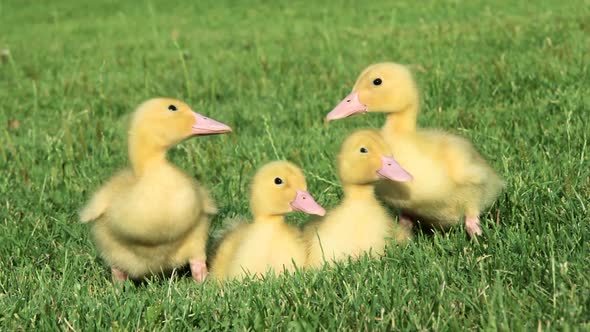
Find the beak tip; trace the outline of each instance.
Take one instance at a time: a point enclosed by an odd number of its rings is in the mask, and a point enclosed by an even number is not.
[[[298,211],[313,215],[325,216],[326,210],[322,206],[318,204],[312,196],[306,191],[299,191],[298,189],[296,197],[290,204],[292,211]]]

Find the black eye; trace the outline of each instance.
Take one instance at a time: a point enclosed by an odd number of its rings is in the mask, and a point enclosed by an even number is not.
[[[382,84],[382,80],[379,78],[377,78],[373,80],[373,84],[376,86],[380,85]]]
[[[284,181],[280,178],[278,177],[274,179],[274,183],[278,185],[282,184],[283,182]]]
[[[364,148],[366,147],[361,147],[360,150],[361,153],[368,153],[368,149]]]
[[[177,107],[174,105],[169,105],[168,108],[168,110],[173,111],[177,111]]]

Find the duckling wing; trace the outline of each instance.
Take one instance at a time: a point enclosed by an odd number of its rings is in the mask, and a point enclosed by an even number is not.
[[[80,222],[85,223],[99,219],[105,212],[109,206],[114,195],[121,190],[133,184],[135,180],[133,174],[130,170],[123,170],[114,176],[98,190],[94,193],[91,199],[80,212]]]
[[[436,130],[426,130],[422,132],[429,140],[436,143],[439,156],[443,162],[449,176],[457,184],[463,184],[480,185],[484,184],[491,170],[485,161],[469,141],[463,138],[440,131]]]

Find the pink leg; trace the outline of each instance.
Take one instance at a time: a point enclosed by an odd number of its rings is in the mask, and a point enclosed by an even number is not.
[[[408,230],[412,230],[414,225],[412,218],[409,215],[405,214],[403,212],[398,215],[400,227],[401,226]]]
[[[473,237],[482,235],[482,231],[480,225],[479,218],[480,217],[476,215],[474,216],[466,216],[465,220],[465,224],[466,230],[470,237]]]
[[[114,267],[111,267],[112,277],[113,282],[116,283],[120,283],[125,281],[128,279],[128,275],[126,273],[119,269]]]
[[[204,260],[192,259],[188,262],[190,263],[190,267],[193,279],[197,282],[203,282],[206,278],[208,273],[206,264]]]

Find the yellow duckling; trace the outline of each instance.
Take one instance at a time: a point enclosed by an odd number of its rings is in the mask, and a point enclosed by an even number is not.
[[[344,198],[340,205],[333,209],[321,220],[308,224],[305,228],[304,235],[308,248],[307,266],[316,267],[320,266],[326,261],[330,263],[350,256],[357,257],[366,252],[375,255],[382,255],[388,240],[392,238],[399,243],[404,243],[410,239],[410,232],[405,228],[398,226],[388,212],[375,197],[374,186],[380,179],[405,182],[412,180],[412,176],[401,167],[391,155],[388,147],[378,132],[373,130],[360,130],[349,136],[342,145],[338,159],[338,167],[339,175],[344,191]]]
[[[231,132],[230,127],[192,111],[185,103],[173,99],[159,98],[146,101],[134,112],[129,131],[129,157],[131,166],[115,175],[95,193],[90,201],[80,212],[81,221],[85,223],[93,221],[92,228],[95,242],[102,256],[110,267],[114,281],[123,281],[129,277],[135,279],[171,270],[189,262],[193,278],[197,281],[204,280],[207,273],[205,248],[209,224],[208,215],[216,213],[216,208],[207,191],[192,178],[166,160],[166,151],[183,140],[195,135],[205,135]]]
[[[261,278],[267,272],[272,271],[278,274],[285,270],[294,271],[294,264],[299,267],[304,266],[306,254],[305,246],[299,228],[286,224],[283,216],[293,211],[301,211],[311,214],[324,215],[325,211],[313,198],[307,191],[307,187],[304,175],[299,168],[289,162],[283,161],[277,161],[266,164],[258,171],[253,180],[250,193],[251,207],[255,222],[248,224],[242,224],[231,230],[222,241],[212,261],[211,268],[212,275],[219,280],[246,276],[248,274]]]
[[[426,222],[438,227],[444,228],[458,223],[463,214],[468,235],[481,235],[479,216],[480,212],[491,205],[496,199],[503,187],[503,182],[467,140],[441,131],[416,128],[419,109],[419,94],[414,80],[410,72],[405,66],[394,63],[383,63],[370,66],[361,73],[352,90],[327,116],[327,121],[339,119],[363,112],[381,112],[387,114],[387,119],[381,134],[402,166],[414,176],[414,181],[405,183],[389,182],[380,183],[377,188],[377,193],[385,202],[401,209],[400,222],[411,227],[413,217],[417,217]]]

